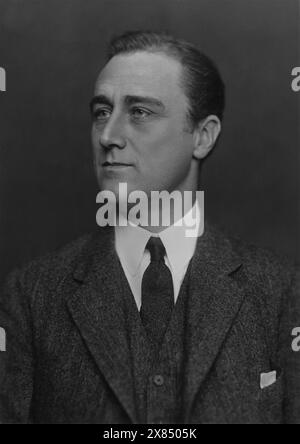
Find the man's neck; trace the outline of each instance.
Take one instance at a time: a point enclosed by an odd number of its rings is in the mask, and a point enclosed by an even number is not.
[[[191,210],[194,206],[196,202],[197,198],[197,192],[188,191],[190,192],[181,193],[181,202],[176,202],[172,201],[172,204],[163,205],[163,201],[160,201],[160,206],[151,205],[151,200],[149,200],[148,213],[148,224],[140,224],[141,227],[153,233],[159,233],[178,222],[186,216]],[[153,223],[154,220],[157,223]]]

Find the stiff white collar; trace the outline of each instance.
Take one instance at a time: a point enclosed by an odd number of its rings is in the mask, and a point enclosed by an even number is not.
[[[192,257],[196,248],[197,236],[187,237],[187,229],[194,229],[196,234],[199,230],[201,214],[197,199],[194,205],[179,222],[165,229],[159,233],[153,233],[142,227],[130,223],[126,226],[119,226],[115,227],[115,241],[117,254],[131,276],[136,276],[142,261],[146,245],[151,236],[160,237],[164,245],[172,273],[175,275],[184,267],[185,267]],[[193,226],[196,220],[196,227]]]

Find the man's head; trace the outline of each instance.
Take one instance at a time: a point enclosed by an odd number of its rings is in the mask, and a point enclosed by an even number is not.
[[[152,191],[195,190],[197,186],[200,161],[207,156],[215,144],[220,132],[224,108],[224,85],[214,64],[191,44],[166,35],[144,32],[130,32],[112,40],[109,48],[107,63],[96,81],[94,98],[90,104],[93,118],[92,139],[96,172],[100,188],[117,192],[119,182],[128,183],[128,191],[141,190],[148,194]]]

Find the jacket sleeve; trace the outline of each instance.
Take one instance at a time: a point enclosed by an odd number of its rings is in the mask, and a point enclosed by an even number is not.
[[[0,332],[1,336],[0,349],[0,423],[9,424],[30,423],[30,409],[33,390],[33,340],[30,304],[30,300],[26,292],[24,282],[22,282],[22,274],[17,271],[10,274],[6,283],[0,293]]]
[[[284,401],[285,413],[285,423],[290,424],[300,424],[300,273],[298,269],[295,273],[283,304],[279,333],[279,349],[280,359],[283,364],[285,395]]]

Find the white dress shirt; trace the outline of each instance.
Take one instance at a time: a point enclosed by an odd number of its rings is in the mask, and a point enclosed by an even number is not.
[[[174,303],[176,303],[180,289],[183,280],[189,263],[195,251],[198,236],[186,237],[186,228],[191,226],[196,219],[196,231],[200,226],[200,208],[197,199],[194,207],[181,219],[182,226],[173,225],[156,234],[131,223],[124,227],[119,226],[115,227],[115,245],[117,253],[139,310],[141,307],[141,287],[143,275],[150,262],[150,253],[145,248],[148,241],[151,236],[156,236],[160,238],[166,250],[165,263],[171,271],[173,281],[174,295]]]

